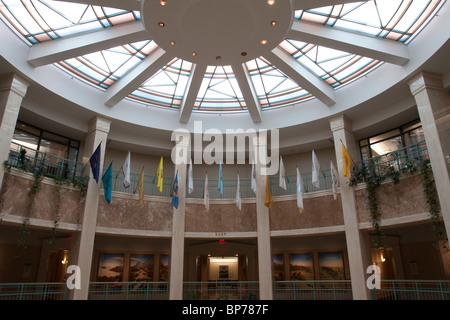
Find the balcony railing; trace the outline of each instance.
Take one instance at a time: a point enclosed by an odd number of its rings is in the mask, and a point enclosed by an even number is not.
[[[373,176],[383,177],[389,175],[389,172],[393,170],[400,172],[407,172],[411,170],[411,168],[419,168],[422,161],[428,159],[428,150],[425,141],[422,141],[416,144],[411,145],[401,149],[372,158],[357,162],[356,165],[356,171],[364,172]],[[361,180],[356,182],[362,182]]]
[[[337,280],[331,281],[315,280],[313,281],[274,281],[273,285],[274,295],[274,300],[352,300],[351,280]],[[372,300],[450,300],[450,280],[381,280],[381,288],[372,290]],[[89,287],[88,300],[169,300],[168,282],[91,282]],[[208,282],[183,282],[183,300],[250,300],[259,299],[259,281],[210,281]],[[69,300],[69,290],[65,283],[1,283],[0,288],[0,300]]]
[[[450,300],[450,281],[428,281],[424,280],[420,281],[412,280],[380,280],[380,289],[376,289],[372,290],[372,299],[375,300]]]
[[[10,150],[7,163],[12,167],[28,172],[33,173],[39,172],[45,176],[60,179],[67,181],[74,182],[76,179],[88,174],[85,170],[85,166],[81,163],[58,157],[12,142],[10,146]]]
[[[274,300],[351,300],[352,298],[351,280],[337,280],[333,281],[317,280],[314,281],[278,281],[274,282]]]

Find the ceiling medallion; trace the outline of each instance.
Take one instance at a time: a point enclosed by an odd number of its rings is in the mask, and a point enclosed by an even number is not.
[[[240,64],[264,55],[268,51],[273,49],[284,40],[287,33],[291,27],[294,17],[294,12],[291,1],[275,1],[247,0],[172,0],[168,1],[154,0],[142,0],[141,14],[144,25],[151,39],[169,54],[194,63],[203,63],[209,65],[227,65]],[[260,46],[263,38],[265,46]],[[171,43],[177,43],[176,47]],[[221,53],[219,58],[217,52]],[[191,54],[195,50],[196,54]]]

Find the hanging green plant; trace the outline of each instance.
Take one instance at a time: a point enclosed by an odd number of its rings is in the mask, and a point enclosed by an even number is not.
[[[61,185],[62,185],[64,181],[56,179],[55,183],[56,203],[54,217],[54,225],[52,229],[52,236],[50,242],[51,243],[53,242],[56,237],[56,228],[58,227],[58,223],[60,218],[59,213],[60,215],[61,201]]]
[[[431,216],[432,227],[437,245],[441,245],[445,251],[449,251],[448,240],[446,236],[445,229],[442,221],[440,218],[440,209],[437,195],[437,191],[435,185],[434,180],[432,177],[432,170],[429,159],[422,161],[421,167],[420,169],[422,178],[424,195],[429,206],[429,212]]]
[[[30,237],[30,230],[29,226],[30,222],[30,218],[33,208],[34,201],[36,195],[40,189],[41,182],[43,177],[41,172],[42,171],[38,170],[33,173],[34,180],[32,185],[28,193],[29,199],[27,206],[26,214],[20,230],[19,231],[20,236],[18,240],[18,244],[25,249],[28,248],[26,244]]]

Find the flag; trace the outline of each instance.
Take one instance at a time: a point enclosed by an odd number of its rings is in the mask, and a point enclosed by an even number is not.
[[[240,187],[240,183],[239,174],[238,172],[237,179],[237,184],[236,199],[235,201],[239,209],[240,211],[241,209],[241,204]]]
[[[332,191],[334,199],[335,201],[337,198],[337,194],[338,178],[338,174],[336,169],[331,159],[330,160],[331,175],[332,183]]]
[[[144,192],[144,167],[143,167],[141,172],[139,180],[138,179],[137,189],[139,192],[139,204],[141,205],[143,204]]]
[[[297,206],[299,210],[300,213],[302,213],[304,209],[303,202],[303,182],[300,174],[298,168],[297,169],[297,187],[296,185],[297,192],[296,190],[297,198]]]
[[[319,175],[320,165],[318,160],[315,154],[314,150],[312,150],[312,184],[314,187],[319,188],[320,186],[319,179]]]
[[[177,172],[176,175],[173,186],[172,195],[172,206],[173,206],[178,209],[179,200],[178,195],[178,183]]]
[[[111,200],[112,182],[112,161],[102,178],[103,185],[104,191],[104,196],[107,203],[110,204]]]
[[[163,157],[161,156],[160,162],[157,169],[157,179],[158,177],[157,187],[161,193],[163,189]]]
[[[272,195],[271,195],[269,179],[268,175],[266,175],[266,189],[265,202],[265,206],[269,208],[271,208],[272,199]]]
[[[254,160],[252,160],[252,164],[251,181],[251,188],[256,194],[256,178],[255,167]]]
[[[206,174],[204,186],[204,201],[205,207],[208,211],[209,209],[209,189],[207,173]]]
[[[95,151],[92,155],[89,160],[93,176],[97,183],[98,183],[99,176],[100,172],[100,168],[101,150],[101,143],[100,143]]]
[[[222,171],[222,162],[220,162],[219,173],[218,189],[220,194],[223,194],[223,188]]]
[[[192,193],[194,188],[193,181],[193,172],[192,163],[192,159],[190,159],[190,162],[188,172],[188,191],[190,195]]]
[[[124,188],[128,188],[130,185],[130,151],[129,151],[121,168],[124,175],[123,184]]]
[[[343,175],[349,179],[350,179],[350,168],[352,160],[352,159],[344,144],[341,141],[342,145],[342,149],[343,167]]]
[[[280,155],[280,161],[279,178],[279,183],[280,187],[286,190],[286,173],[283,161],[282,162],[282,158]]]

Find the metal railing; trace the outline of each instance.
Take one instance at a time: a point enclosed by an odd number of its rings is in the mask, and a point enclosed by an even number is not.
[[[88,173],[84,172],[85,166],[81,163],[62,158],[29,148],[11,141],[9,156],[7,161],[9,165],[20,170],[32,173],[39,172],[48,177],[51,177],[73,182],[77,178],[81,177]]]
[[[352,298],[351,280],[336,280],[332,281],[318,280],[312,281],[274,281],[274,300],[351,300]]]
[[[225,281],[217,280],[219,281],[197,282],[184,282],[183,291],[183,299],[186,300],[255,300],[259,299],[259,282],[255,281],[237,281],[223,280]]]
[[[413,167],[419,168],[422,161],[428,159],[428,150],[425,141],[418,142],[419,143],[405,147],[401,149],[372,158],[357,162],[355,167],[359,170],[365,170],[369,174],[381,177],[386,175],[391,170],[395,170],[401,172],[408,172]]]
[[[273,281],[274,300],[352,300],[351,280],[336,280],[332,281],[318,280],[310,281]],[[450,300],[450,280],[381,280],[380,289],[372,289],[372,300]],[[169,300],[168,282],[91,282],[89,287],[88,300]],[[259,281],[210,281],[208,282],[183,282],[183,300],[259,300]],[[69,290],[65,283],[0,283],[0,300],[69,300]]]
[[[168,287],[168,282],[91,282],[89,288],[88,300],[169,300]]]
[[[380,289],[372,289],[372,299],[375,300],[450,300],[450,281],[430,280],[380,280]]]
[[[69,297],[69,290],[66,285],[66,283],[12,283],[8,284],[0,284],[0,300],[67,300]]]

